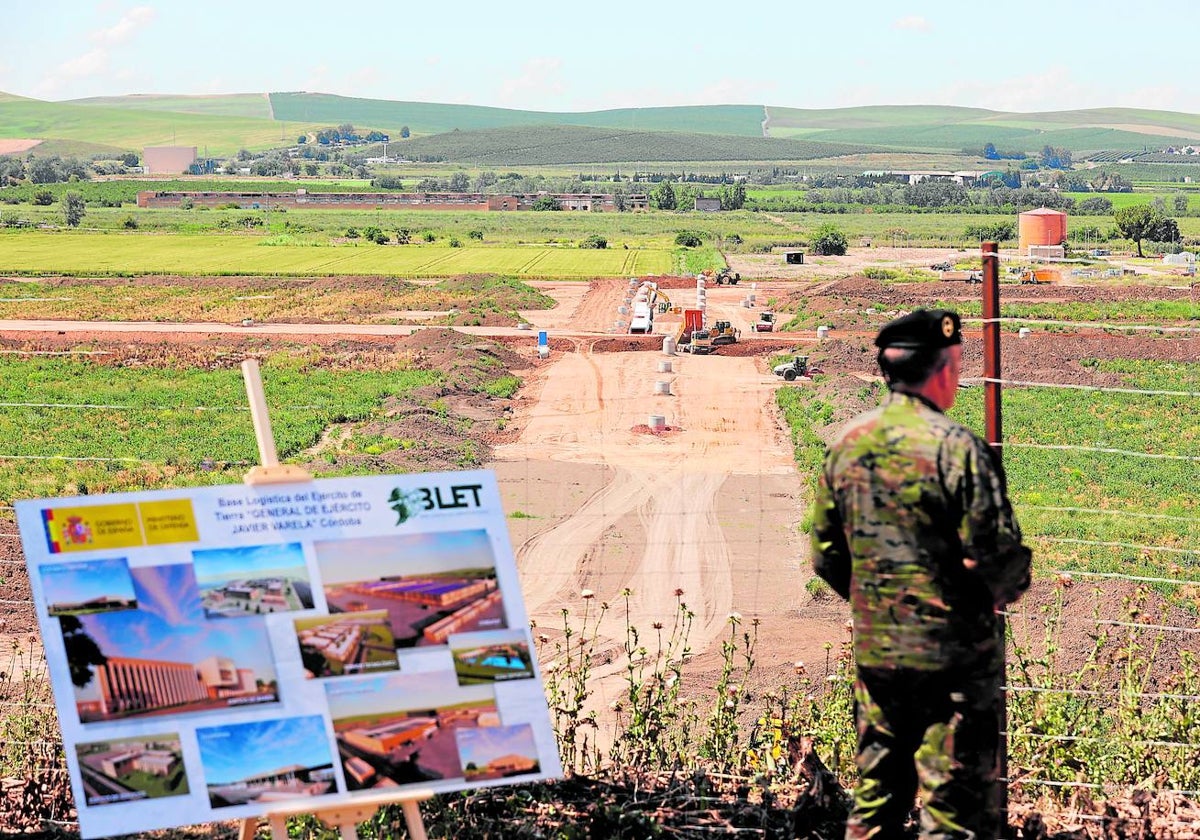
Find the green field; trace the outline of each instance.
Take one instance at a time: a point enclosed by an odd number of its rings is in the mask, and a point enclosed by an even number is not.
[[[0,450],[0,500],[160,487],[169,484],[209,484],[237,482],[247,466],[258,462],[258,448],[246,404],[244,380],[235,365],[211,370],[171,365],[169,359],[161,366],[113,367],[86,359],[0,356],[0,404],[0,438],[7,442]],[[310,356],[278,353],[263,360],[263,381],[280,458],[287,458],[314,444],[329,424],[369,418],[388,396],[405,393],[438,380],[439,373],[419,370],[356,370],[349,361],[344,367],[317,367]],[[80,407],[42,407],[23,405],[31,402]]]
[[[267,237],[253,234],[216,236],[195,234],[165,235],[130,233],[56,232],[0,232],[0,272],[105,275],[147,274],[328,276],[333,275],[392,275],[408,277],[432,277],[490,273],[527,277],[584,277],[671,273],[676,261],[672,252],[664,249],[594,250],[537,246],[521,247],[452,248],[442,245],[379,246],[356,242],[333,245],[289,244],[271,245]]]

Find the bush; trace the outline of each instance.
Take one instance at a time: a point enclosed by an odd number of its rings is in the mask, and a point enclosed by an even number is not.
[[[825,223],[818,227],[814,233],[810,243],[813,253],[817,255],[845,255],[847,250],[847,239],[844,233],[834,225],[830,223]]]
[[[361,236],[359,232],[355,227],[351,227],[346,230],[345,236],[349,239],[357,239]]]
[[[437,239],[436,234],[432,231],[426,230],[422,235],[425,242],[429,243],[433,243]]]
[[[703,234],[696,231],[679,231],[676,236],[674,241],[676,245],[687,247],[700,247],[703,243]]]
[[[137,220],[134,216],[130,215],[125,218],[122,223],[122,228],[131,230],[139,228],[139,224]]]
[[[363,229],[362,235],[367,241],[382,245],[389,243],[389,238],[378,226],[368,226]]]
[[[462,247],[461,241],[455,236],[452,236],[449,241],[449,247],[454,248],[458,248]]]
[[[195,205],[194,200],[190,197],[184,196],[180,201],[179,208],[185,210],[189,210],[193,209]]]
[[[468,232],[468,236],[470,239],[482,241],[484,237],[483,231],[476,229]]]
[[[582,249],[606,249],[608,244],[607,240],[604,236],[597,234],[592,234],[580,242],[578,247]]]
[[[398,227],[395,231],[396,242],[402,245],[411,243],[411,229],[403,227]]]
[[[31,204],[38,206],[48,206],[54,203],[54,194],[49,190],[40,190],[35,192],[31,200]]]

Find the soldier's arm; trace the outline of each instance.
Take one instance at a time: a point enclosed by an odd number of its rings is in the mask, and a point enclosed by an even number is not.
[[[973,436],[951,445],[960,463],[949,471],[957,477],[956,483],[963,514],[960,532],[968,567],[981,577],[992,593],[994,605],[1000,607],[1017,599],[1030,585],[1031,550],[1022,543],[1022,535],[1007,495],[1005,475],[1001,461],[991,448]]]
[[[826,470],[822,469],[819,475],[814,501],[812,538],[813,571],[828,583],[833,590],[844,599],[849,599],[850,572],[851,568],[849,547],[846,538],[843,523],[827,478]]]

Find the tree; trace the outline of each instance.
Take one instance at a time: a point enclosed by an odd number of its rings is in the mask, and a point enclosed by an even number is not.
[[[719,191],[719,196],[721,203],[722,210],[738,210],[743,208],[746,200],[746,192],[744,183],[739,181],[731,186],[723,186]]]
[[[675,244],[684,247],[700,247],[703,243],[703,236],[700,232],[684,230],[678,232],[674,240]]]
[[[1101,196],[1095,196],[1082,200],[1078,206],[1079,212],[1087,214],[1106,215],[1112,212],[1112,200]]]
[[[675,192],[673,187],[669,181],[662,181],[650,194],[650,200],[652,205],[658,209],[665,210],[675,210],[677,206]]]
[[[1117,210],[1114,214],[1114,220],[1121,235],[1135,243],[1138,257],[1143,257],[1142,239],[1158,242],[1177,242],[1180,238],[1178,226],[1174,219],[1167,218],[1150,205],[1131,205]]]
[[[409,126],[405,125],[400,128],[400,137],[407,140],[410,136],[410,131]]]
[[[995,160],[999,159],[995,145],[989,142],[984,145],[983,152],[983,158],[990,160]]]
[[[831,223],[824,223],[815,230],[810,242],[810,246],[816,255],[845,255],[847,248],[847,239],[844,233]]]
[[[71,680],[75,687],[82,688],[90,683],[93,677],[92,667],[107,664],[107,658],[98,645],[89,635],[78,617],[71,615],[58,616],[65,647]]]
[[[578,244],[580,249],[607,249],[607,238],[599,234],[592,234]]]
[[[60,201],[60,205],[66,224],[71,227],[77,227],[86,214],[86,206],[83,198],[79,193],[72,191],[65,192]]]
[[[1176,215],[1186,215],[1188,210],[1189,199],[1186,193],[1177,193],[1173,198],[1173,202],[1174,210]]]
[[[537,211],[556,211],[561,209],[559,203],[552,195],[545,194],[538,197],[533,203],[531,209]]]
[[[131,151],[123,154],[121,160],[124,165],[130,167],[137,166],[139,159],[137,153]]]
[[[461,193],[467,192],[470,188],[470,179],[466,172],[460,170],[453,173],[449,178],[448,187],[449,191]]]

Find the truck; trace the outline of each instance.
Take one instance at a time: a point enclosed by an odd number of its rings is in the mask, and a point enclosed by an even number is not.
[[[692,334],[696,330],[703,328],[703,310],[699,309],[683,309],[683,320],[676,335],[676,343],[677,347],[682,348],[690,343]]]
[[[713,353],[714,349],[711,330],[703,329],[695,329],[690,334],[688,342],[679,346],[683,352],[695,355],[705,355]]]
[[[773,332],[775,323],[775,314],[770,311],[763,311],[759,313],[759,319],[754,325],[755,332]]]
[[[793,381],[799,378],[811,379],[814,374],[825,373],[821,368],[809,365],[809,357],[805,355],[796,355],[791,362],[781,364],[774,367],[773,374],[783,377],[786,381]]]
[[[716,320],[710,331],[712,345],[713,347],[736,343],[740,337],[740,330],[734,327],[730,321],[726,320]]]
[[[653,309],[647,301],[640,300],[635,303],[629,329],[630,334],[647,334],[653,332]]]

